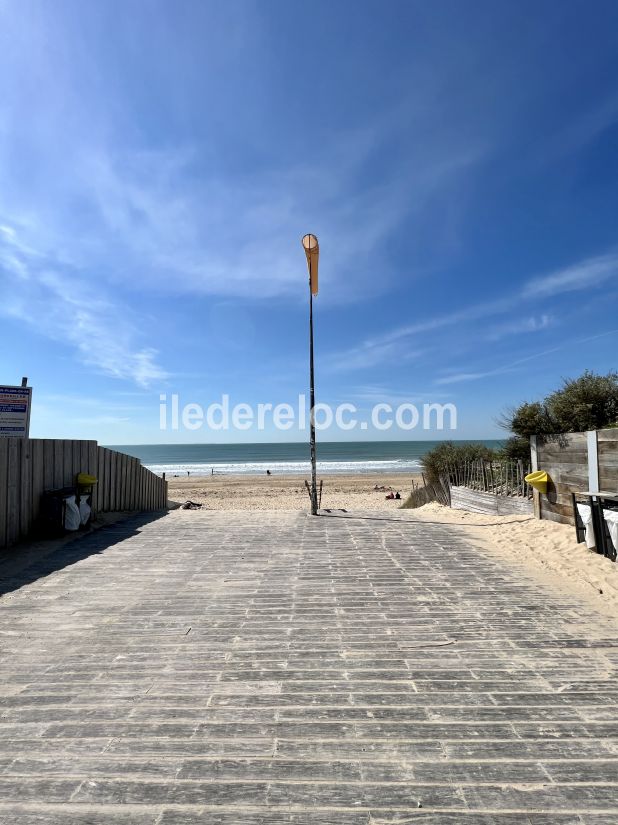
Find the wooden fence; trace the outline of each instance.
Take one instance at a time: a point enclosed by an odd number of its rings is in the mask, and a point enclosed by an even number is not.
[[[521,461],[502,460],[494,461],[478,459],[448,468],[448,476],[451,486],[465,487],[471,490],[486,492],[502,497],[532,499],[532,487],[525,481],[525,477],[530,471],[530,465],[526,465]]]
[[[535,493],[535,511],[538,517],[568,524],[574,524],[571,493],[584,491],[618,493],[618,428],[594,431],[531,437],[532,469],[546,471],[549,476],[547,495]]]
[[[413,486],[413,490],[403,506],[407,508],[417,508],[433,500],[457,510],[461,509],[487,514],[533,514],[533,495],[531,486],[525,481],[525,476],[531,469],[520,461],[501,461],[475,460],[456,465],[449,466],[436,483],[426,483],[421,487]]]
[[[147,511],[163,509],[167,506],[167,483],[142,465],[139,459],[97,445],[94,441],[6,438],[0,440],[0,548],[9,546],[31,534],[36,527],[43,492],[74,485],[76,476],[80,471],[95,476],[98,480],[93,496],[93,512],[103,512],[124,510]]]
[[[427,482],[422,485],[412,482],[412,491],[402,505],[402,509],[414,509],[436,500],[440,504],[450,506],[450,492],[447,478],[443,476],[438,483]]]

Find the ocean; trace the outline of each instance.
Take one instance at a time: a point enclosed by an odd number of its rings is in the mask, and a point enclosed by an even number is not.
[[[310,471],[308,443],[256,443],[252,444],[173,444],[146,445],[107,445],[112,449],[139,458],[144,466],[159,474],[165,472],[168,476],[192,474],[198,476],[210,475],[212,470],[217,474],[265,474],[267,470],[280,475],[296,474],[303,475]],[[317,442],[317,465],[319,474],[391,474],[398,473],[407,474],[419,472],[421,468],[420,460],[425,453],[437,445],[440,441],[366,441],[362,442]],[[484,444],[491,447],[497,446],[502,442],[494,440],[483,440]],[[468,440],[457,443],[473,443]]]

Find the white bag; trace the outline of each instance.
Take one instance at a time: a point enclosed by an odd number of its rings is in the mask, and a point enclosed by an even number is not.
[[[585,528],[585,542],[588,549],[592,549],[596,547],[592,517],[591,506],[577,503],[577,508],[582,522]]]
[[[65,503],[64,528],[69,531],[75,531],[79,529],[81,521],[80,512],[76,502],[75,496],[74,495],[65,499]]]
[[[86,525],[90,517],[91,513],[91,508],[86,499],[87,498],[81,498],[79,506],[80,520],[82,526]]]
[[[614,547],[614,549],[618,551],[618,511],[605,509],[604,508],[603,513]]]

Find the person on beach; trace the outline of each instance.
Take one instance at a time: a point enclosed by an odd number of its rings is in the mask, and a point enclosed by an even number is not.
[[[394,493],[391,491],[390,493],[385,496],[386,500],[393,500],[395,497]]]
[[[271,471],[268,469],[267,469],[266,473],[269,477],[271,475]]]
[[[401,498],[400,492],[398,490],[395,495],[395,499],[400,500]]]

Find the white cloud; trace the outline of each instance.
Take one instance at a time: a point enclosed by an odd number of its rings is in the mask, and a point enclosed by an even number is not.
[[[82,362],[105,374],[134,381],[139,386],[146,387],[165,378],[168,373],[156,363],[156,350],[137,345],[140,335],[126,308],[114,302],[92,283],[84,279],[80,272],[55,269],[56,262],[51,257],[35,252],[20,242],[18,232],[3,232],[4,242],[0,249],[0,264],[5,298],[0,305],[0,314],[17,318],[37,332],[57,341],[69,343],[77,352]]]
[[[522,312],[521,307],[530,301],[556,296],[563,293],[602,286],[610,277],[618,275],[618,253],[608,253],[601,256],[586,259],[575,265],[528,281],[522,290],[502,299],[475,304],[462,309],[425,319],[411,324],[401,326],[369,338],[347,351],[330,354],[329,361],[340,371],[379,364],[391,359],[398,350],[415,352],[413,343],[416,336],[458,325],[463,327],[474,322],[507,314],[508,318],[489,332],[489,337],[496,340],[506,335],[541,331],[553,325],[554,319],[548,311],[538,316],[527,316],[520,320],[517,316]],[[440,383],[452,383],[456,380],[467,380],[492,374],[491,373],[463,373],[464,378],[441,380]]]
[[[618,276],[618,254],[610,253],[604,255],[587,259],[577,264],[534,279],[528,282],[522,292],[522,298],[539,298],[548,297],[567,292],[576,291],[599,286],[612,276]]]
[[[487,335],[487,339],[495,341],[511,335],[517,335],[537,332],[545,330],[554,325],[555,321],[549,314],[543,314],[539,316],[530,316],[511,321],[509,320],[494,326]]]

